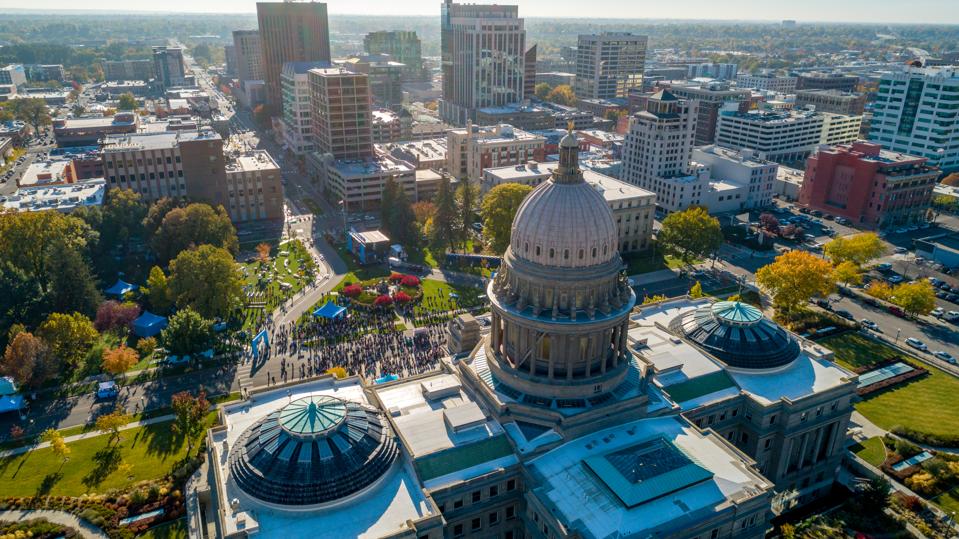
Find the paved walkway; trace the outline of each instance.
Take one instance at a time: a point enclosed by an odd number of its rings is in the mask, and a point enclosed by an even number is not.
[[[120,427],[120,431],[128,430],[134,428],[169,421],[176,418],[173,414],[160,416],[140,421],[135,421]],[[0,451],[0,458],[4,458],[51,446],[49,442],[43,442],[33,445],[28,445],[8,450]],[[64,441],[68,443],[76,441],[105,435],[106,434],[98,430],[93,430],[83,433],[64,437]]]
[[[5,511],[0,511],[0,521],[17,522],[34,519],[44,519],[50,522],[78,530],[81,538],[88,539],[109,539],[108,535],[98,528],[70,513],[64,511],[42,510],[9,510]]]

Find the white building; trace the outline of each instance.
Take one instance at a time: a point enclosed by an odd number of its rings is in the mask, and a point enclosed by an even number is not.
[[[447,138],[434,138],[430,139],[388,143],[376,145],[377,151],[388,154],[396,158],[412,164],[417,170],[440,169],[445,169],[447,162]]]
[[[332,200],[343,200],[345,211],[365,211],[377,209],[381,201],[383,188],[390,179],[402,187],[411,203],[417,201],[416,184],[416,176],[414,167],[408,163],[385,155],[378,155],[371,158],[346,160],[334,159],[329,154],[321,155],[310,155],[320,162],[320,167],[315,167],[321,188],[330,195]]]
[[[652,236],[657,196],[654,193],[584,167],[582,173],[584,180],[604,196],[616,222],[619,241],[618,247],[621,252],[631,252],[644,250],[649,247]],[[521,165],[484,169],[481,189],[484,193],[497,185],[508,183],[517,183],[535,187],[548,179],[559,165],[557,162],[542,163],[531,162]]]
[[[774,193],[774,184],[779,164],[757,158],[751,150],[735,151],[713,145],[693,149],[692,161],[709,167],[711,180],[736,186],[733,201],[738,202],[736,210],[762,208],[772,204],[772,197]],[[713,204],[719,205],[723,202],[730,202],[728,198],[706,201],[711,210]]]
[[[62,212],[69,212],[80,207],[98,206],[102,205],[106,190],[106,181],[100,177],[76,183],[53,185],[43,185],[20,188],[12,195],[5,197],[0,197],[0,204],[3,208],[23,212],[54,210]]]
[[[576,53],[576,73],[575,92],[577,97],[583,99],[626,98],[630,89],[641,88],[648,40],[647,36],[622,33],[605,32],[600,34],[579,35]]]
[[[741,88],[748,88],[762,90],[768,90],[786,94],[795,92],[797,84],[797,77],[791,76],[778,76],[773,73],[761,73],[757,74],[739,73],[736,78],[737,86]]]
[[[717,127],[716,144],[730,148],[755,150],[761,158],[784,163],[802,161],[820,144],[834,145],[852,142],[858,139],[862,117],[817,112],[809,109],[796,110],[758,111],[742,112],[731,110],[721,110]]]
[[[956,104],[959,100],[959,67],[945,67],[909,68],[902,72],[889,72],[882,75],[877,93],[869,135],[869,139],[880,144],[886,149],[927,158],[930,165],[938,166],[946,172],[959,171],[959,119],[955,113]]]
[[[776,195],[785,200],[790,201],[798,200],[804,177],[805,171],[784,166],[780,166],[778,170],[773,190]]]
[[[480,180],[483,169],[525,163],[530,160],[544,160],[545,138],[506,124],[484,127],[471,125],[464,129],[454,129],[447,134],[447,170],[454,177],[459,179]]]
[[[310,91],[308,70],[328,66],[321,62],[288,62],[283,65],[280,78],[282,97],[282,131],[283,141],[288,150],[299,157],[315,150],[312,133]]]
[[[646,110],[634,114],[630,121],[629,130],[624,140],[622,180],[661,195],[657,183],[686,176],[696,133],[697,102],[679,99],[667,90],[663,90],[646,99]]]

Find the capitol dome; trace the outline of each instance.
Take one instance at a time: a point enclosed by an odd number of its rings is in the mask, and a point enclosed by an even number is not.
[[[788,365],[800,355],[800,347],[797,341],[784,329],[765,317],[758,308],[736,301],[721,301],[701,306],[691,312],[676,318],[670,324],[672,330],[676,331],[715,357],[734,368],[753,369],[769,369]]]
[[[304,506],[328,503],[356,493],[375,482],[391,467],[398,453],[385,419],[377,409],[325,395],[300,397],[255,423],[242,433],[229,457],[231,474],[243,491],[261,500],[279,505]]]
[[[618,256],[617,243],[618,235],[616,225],[604,197],[584,180],[578,166],[578,144],[573,134],[567,134],[560,143],[560,163],[553,176],[530,193],[517,211],[512,225],[510,249],[513,255],[524,260],[548,266],[567,268],[587,267],[608,262]]]

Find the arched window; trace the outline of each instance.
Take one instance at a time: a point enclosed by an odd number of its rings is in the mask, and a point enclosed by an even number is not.
[[[570,250],[566,249],[564,251],[564,260],[568,260],[569,258],[569,251]]]
[[[536,246],[535,248],[535,252],[536,256],[540,256],[541,252],[541,250],[540,246]]]
[[[592,250],[592,258],[596,258],[597,254],[597,250],[596,247],[593,247]]]
[[[553,258],[555,253],[553,248],[550,248],[549,251],[549,258],[551,259]]]
[[[608,250],[608,246],[605,244],[604,243],[603,254],[604,255],[606,255]]]
[[[584,251],[585,250],[581,249],[579,251],[579,258],[581,261],[584,257]]]
[[[528,242],[525,242],[524,245],[524,252],[528,254],[529,252],[529,246]]]

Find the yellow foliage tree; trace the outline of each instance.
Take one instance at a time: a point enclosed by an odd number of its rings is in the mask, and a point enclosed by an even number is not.
[[[831,264],[805,251],[791,250],[777,257],[774,262],[759,269],[757,273],[757,282],[771,293],[776,308],[783,311],[792,311],[814,296],[827,296],[834,291],[835,285]]]
[[[119,440],[119,434],[120,428],[132,421],[132,417],[118,409],[110,413],[102,415],[96,419],[95,424],[97,430],[106,434],[111,434],[108,443],[115,439]]]
[[[332,367],[327,369],[326,373],[331,375],[338,379],[342,379],[347,377],[347,373],[344,367]]]
[[[893,289],[889,284],[883,281],[872,281],[866,289],[866,293],[881,300],[889,301],[893,294]]]
[[[846,285],[856,285],[862,283],[862,278],[859,266],[850,260],[846,260],[838,264],[833,271],[833,276],[836,282],[842,283]]]
[[[921,471],[907,478],[905,482],[909,488],[921,494],[932,494],[935,490],[936,484],[936,480],[929,472]]]
[[[695,299],[702,298],[704,295],[701,283],[697,280],[691,288],[689,292],[689,296]]]
[[[137,351],[122,344],[120,347],[108,350],[103,353],[102,364],[104,370],[114,375],[122,373],[133,367],[139,360],[139,355]]]
[[[846,261],[850,261],[861,267],[868,262],[882,255],[886,248],[876,233],[866,232],[849,236],[836,238],[827,243],[823,252],[837,265]]]
[[[49,428],[42,433],[41,439],[49,444],[53,453],[59,457],[65,462],[68,458],[71,450],[64,440],[64,439],[61,433],[55,429]]]
[[[903,283],[893,288],[891,301],[900,307],[907,313],[914,315],[925,315],[935,308],[935,290],[930,282],[926,280],[920,280],[910,283]]]

